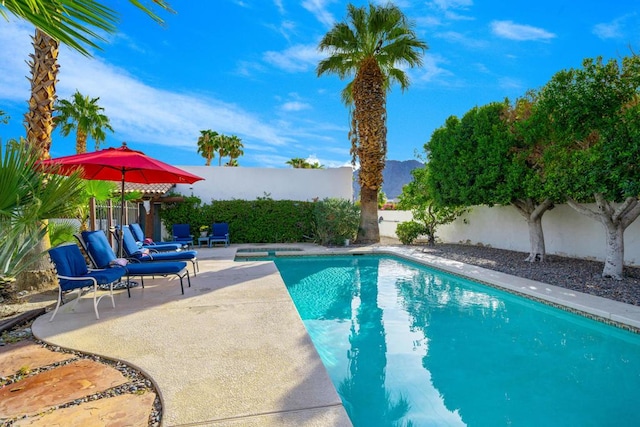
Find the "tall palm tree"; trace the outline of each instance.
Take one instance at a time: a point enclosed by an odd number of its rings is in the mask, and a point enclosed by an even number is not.
[[[243,147],[244,147],[242,141],[239,137],[235,135],[231,135],[226,141],[228,145],[227,149],[227,153],[230,158],[226,166],[238,166],[236,159],[244,154]]]
[[[62,43],[87,56],[91,56],[89,48],[100,48],[98,43],[107,40],[98,33],[114,34],[116,30],[117,15],[114,10],[95,0],[5,0],[0,3],[0,16],[7,18],[8,12],[33,24],[36,28],[33,38],[34,53],[30,55],[29,65],[31,69],[31,97],[29,101],[29,110],[25,115],[26,141],[39,149],[42,158],[48,158],[51,144],[51,135],[54,127],[53,112],[56,95],[55,85],[59,66],[57,62],[59,44]],[[137,0],[128,0],[158,23],[164,22],[157,14]],[[154,5],[168,11],[173,12],[165,0],[153,0]]]
[[[59,44],[63,43],[85,55],[90,56],[89,48],[99,48],[98,42],[106,41],[99,33],[113,34],[116,30],[116,13],[108,7],[94,0],[5,0],[0,3],[0,15],[6,18],[8,12],[34,25],[36,29],[33,38],[34,51],[29,62],[31,73],[31,94],[28,111],[25,115],[26,143],[35,148],[42,160],[50,157],[51,135],[54,127],[53,112],[56,95],[55,87],[59,66],[57,61]],[[36,265],[31,277],[24,275],[20,279],[26,286],[30,282],[37,283],[44,280],[54,284],[53,275],[49,264],[43,261]],[[163,23],[162,19],[138,0],[128,0],[158,23]],[[40,253],[45,251],[51,246],[47,235],[33,249],[34,253]],[[171,12],[169,5],[165,0],[153,0],[154,5]],[[46,219],[42,224],[46,227]]]
[[[320,41],[318,49],[329,54],[327,58],[320,61],[316,70],[318,76],[329,73],[336,74],[342,79],[355,75],[342,92],[342,100],[352,108],[350,133],[352,161],[354,165],[358,159],[361,167],[359,172],[361,215],[357,241],[361,243],[376,243],[380,240],[377,216],[377,195],[383,181],[382,172],[384,168],[387,149],[386,132],[386,93],[394,82],[399,83],[402,90],[409,86],[408,76],[401,68],[422,65],[422,55],[428,47],[413,31],[413,25],[395,5],[359,7],[349,4],[347,22],[338,22]]]
[[[217,132],[210,130],[201,130],[200,132],[201,134],[197,141],[197,145],[198,147],[197,152],[203,156],[206,160],[205,166],[210,166],[212,160],[215,156],[220,144],[220,136]]]
[[[77,90],[72,96],[71,100],[61,100],[56,103],[55,110],[58,114],[54,119],[54,124],[60,127],[60,131],[63,136],[67,136],[74,130],[76,130],[76,153],[85,153],[87,150],[87,138],[90,137],[95,140],[95,149],[99,151],[100,145],[106,138],[105,130],[113,131],[107,116],[100,112],[105,110],[97,104],[100,98],[91,98],[88,96],[84,96]]]

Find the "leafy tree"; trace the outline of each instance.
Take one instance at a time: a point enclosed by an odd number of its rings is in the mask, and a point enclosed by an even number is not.
[[[386,93],[394,82],[399,83],[402,90],[408,88],[409,80],[403,68],[421,66],[423,53],[428,46],[416,36],[412,24],[394,4],[383,6],[356,7],[350,3],[347,7],[347,22],[337,22],[322,39],[318,48],[330,56],[320,61],[316,70],[318,76],[329,73],[333,73],[344,79],[353,75],[353,79],[342,92],[343,102],[352,107],[351,114],[351,128],[350,133],[352,161],[355,165],[357,158],[360,164],[359,182],[361,187],[360,200],[362,209],[357,241],[361,243],[374,243],[380,240],[377,216],[377,197],[383,181],[382,172],[384,168],[387,150],[386,129]]]
[[[582,68],[563,70],[555,74],[552,78],[540,91],[540,97],[533,114],[550,133],[550,142],[544,152],[545,172],[550,184],[549,189],[566,196],[568,204],[577,211],[603,223],[606,235],[606,256],[603,272],[604,277],[621,278],[623,274],[624,254],[624,231],[640,214],[640,204],[638,200],[640,192],[640,116],[640,56],[624,57],[619,64],[614,58],[605,63],[602,58],[584,59]],[[595,202],[597,209],[590,209],[583,202]]]
[[[59,113],[54,119],[54,124],[60,127],[60,131],[63,136],[68,136],[74,129],[76,132],[76,153],[85,153],[87,150],[87,137],[94,139],[96,151],[100,149],[100,143],[106,139],[105,129],[114,132],[107,116],[101,113],[105,110],[97,104],[100,98],[91,98],[87,96],[83,96],[78,90],[72,96],[71,100],[59,100],[54,109]]]
[[[545,256],[544,239],[541,220],[544,213],[553,206],[552,199],[545,197],[537,147],[538,141],[534,136],[537,129],[528,125],[529,113],[534,97],[531,93],[528,98],[521,99],[513,106],[507,101],[474,108],[465,114],[461,120],[453,116],[449,117],[443,127],[436,130],[425,147],[429,160],[429,172],[426,176],[428,191],[437,206],[452,207],[501,204],[514,206],[527,222],[529,230],[530,252],[527,261],[543,261]]]
[[[215,156],[216,151],[219,149],[220,143],[220,136],[217,132],[210,130],[202,130],[197,142],[198,147],[197,152],[203,156],[206,160],[205,166],[211,166],[211,161]]]
[[[409,222],[404,222],[398,225],[398,236],[403,244],[411,244],[415,239],[421,235],[426,235],[428,239],[428,246],[434,246],[436,241],[436,231],[439,226],[452,222],[466,211],[466,208],[453,206],[453,207],[438,205],[434,200],[429,190],[427,176],[429,172],[429,163],[423,168],[417,168],[411,171],[413,177],[412,181],[403,187],[398,206],[400,209],[411,210],[414,220]]]

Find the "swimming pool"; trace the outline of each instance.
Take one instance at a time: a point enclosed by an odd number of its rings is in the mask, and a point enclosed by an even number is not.
[[[398,426],[640,426],[640,335],[636,334],[391,256],[367,255],[363,256],[278,257],[274,260],[309,333],[355,427]]]

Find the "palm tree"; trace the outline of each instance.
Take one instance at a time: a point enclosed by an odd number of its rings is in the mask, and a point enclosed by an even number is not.
[[[33,251],[33,247],[46,238],[47,225],[43,220],[48,218],[64,216],[72,213],[80,199],[82,181],[79,174],[68,177],[56,175],[47,175],[38,171],[35,166],[40,154],[25,143],[9,143],[4,151],[0,144],[0,180],[3,184],[3,190],[0,195],[0,292],[11,298],[11,293],[7,286],[20,273],[30,268],[44,252]],[[36,281],[30,285],[37,285]]]
[[[293,158],[289,160],[284,163],[290,165],[294,168],[301,168],[305,169],[310,168],[310,166],[306,159],[300,158]]]
[[[231,135],[227,141],[228,145],[227,149],[227,153],[230,158],[226,166],[238,166],[236,159],[244,154],[243,148],[243,144],[240,138],[235,135]]]
[[[364,7],[359,8],[348,4],[348,22],[338,22],[320,41],[319,50],[330,53],[328,57],[320,61],[316,70],[318,76],[328,73],[336,74],[342,79],[355,75],[353,79],[342,92],[342,100],[351,107],[351,127],[350,132],[352,161],[354,166],[358,158],[360,165],[359,179],[360,187],[361,217],[357,240],[361,243],[379,243],[379,231],[377,217],[377,196],[383,180],[382,175],[387,151],[386,130],[386,94],[393,82],[399,83],[402,90],[409,86],[408,76],[399,66],[413,67],[422,65],[422,55],[427,48],[427,44],[418,39],[409,22],[399,8],[392,4],[384,6],[369,5],[368,10]]]
[[[33,24],[36,28],[33,40],[34,51],[29,62],[31,73],[31,94],[28,111],[25,115],[26,142],[38,152],[41,159],[50,158],[51,137],[54,126],[53,119],[53,112],[56,95],[55,85],[59,67],[57,60],[58,56],[59,44],[63,43],[87,56],[92,56],[87,48],[99,48],[97,42],[106,41],[98,33],[113,34],[116,30],[116,13],[108,7],[94,0],[5,0],[0,3],[0,15],[6,18],[8,12]],[[33,277],[21,277],[23,283],[48,281],[53,285],[50,263],[42,261],[34,266]],[[139,0],[128,0],[135,6],[140,9],[157,22],[162,24],[163,20],[150,9],[141,4]],[[34,253],[42,253],[50,247],[48,236],[33,248]],[[153,0],[154,5],[171,12],[169,5],[165,0]],[[46,219],[42,224],[46,227]]]
[[[203,156],[206,160],[205,166],[211,166],[211,161],[215,156],[215,154],[218,149],[220,142],[220,136],[217,132],[210,130],[200,130],[201,135],[196,142],[198,147],[197,152]]]
[[[99,98],[91,98],[84,96],[77,90],[73,95],[71,100],[60,100],[55,106],[55,110],[59,113],[54,119],[54,125],[60,126],[60,131],[63,136],[67,136],[74,130],[76,130],[76,153],[85,153],[87,150],[87,138],[90,137],[95,140],[95,150],[99,150],[101,144],[106,138],[105,129],[113,132],[107,116],[101,113],[104,109],[97,104]]]

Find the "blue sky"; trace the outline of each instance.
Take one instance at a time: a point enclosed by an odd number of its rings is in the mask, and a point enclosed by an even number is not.
[[[90,59],[63,47],[59,56],[60,69],[57,90],[59,98],[69,98],[76,89],[85,95],[98,98],[115,131],[101,147],[118,146],[125,140],[129,146],[174,165],[204,165],[204,159],[195,151],[199,130],[208,129],[242,138],[245,148],[239,165],[251,167],[289,167],[284,162],[298,156],[331,167],[349,164],[348,109],[340,102],[340,92],[347,82],[332,76],[316,77],[315,69],[322,56],[316,49],[318,42],[334,23],[346,19],[346,0],[220,0],[205,2],[169,1],[178,14],[161,13],[167,24],[162,28],[124,0],[107,2],[122,14],[118,30]],[[618,58],[640,50],[640,3],[633,1],[599,1],[539,0],[535,2],[505,2],[501,0],[451,0],[417,1],[402,0],[395,2],[414,23],[417,35],[429,45],[421,68],[407,70],[412,84],[403,94],[397,86],[388,94],[388,160],[413,160],[433,133],[451,115],[460,116],[475,106],[521,96],[529,89],[541,88],[558,70],[580,66],[584,57]],[[24,135],[23,118],[29,96],[28,65],[33,27],[14,19],[0,22],[0,109],[11,115],[10,125],[0,125],[1,141]],[[51,155],[55,157],[74,153],[74,138],[64,138],[54,131]],[[357,6],[368,2],[352,1]]]

